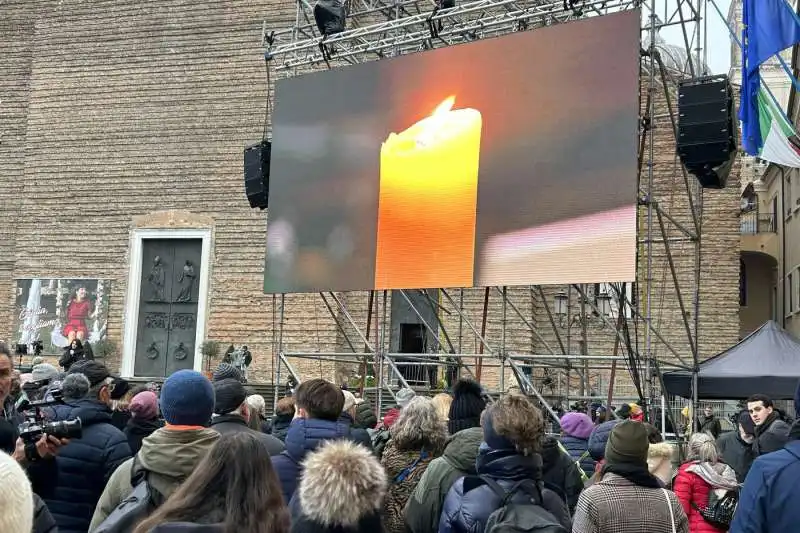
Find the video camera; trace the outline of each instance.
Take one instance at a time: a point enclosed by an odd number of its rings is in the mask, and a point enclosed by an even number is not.
[[[65,421],[47,422],[40,409],[64,403],[61,390],[51,391],[52,398],[39,401],[24,400],[19,407],[19,411],[24,412],[26,420],[19,428],[19,435],[25,443],[27,454],[30,447],[34,447],[36,442],[45,434],[60,439],[77,439],[82,437],[82,423],[80,418]]]

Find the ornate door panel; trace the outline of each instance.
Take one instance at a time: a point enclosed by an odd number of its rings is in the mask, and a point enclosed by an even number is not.
[[[202,243],[201,239],[146,239],[142,247],[142,272],[134,375],[142,377],[165,377],[178,370],[193,367],[194,360],[198,299],[198,288]]]

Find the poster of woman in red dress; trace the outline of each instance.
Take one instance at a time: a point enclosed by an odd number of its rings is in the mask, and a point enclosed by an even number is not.
[[[78,286],[71,296],[66,306],[66,322],[62,331],[63,335],[67,338],[70,343],[75,339],[85,342],[89,332],[87,320],[93,316],[92,302],[87,297],[87,289],[83,286]]]
[[[60,355],[65,347],[70,346],[72,342],[78,340],[85,346],[89,343],[96,343],[106,338],[106,331],[109,306],[110,280],[83,278],[76,279],[58,278],[31,278],[17,280],[14,328],[16,343],[30,345],[37,340],[43,342],[43,355]]]

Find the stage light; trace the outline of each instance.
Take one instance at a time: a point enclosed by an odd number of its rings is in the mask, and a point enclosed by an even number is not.
[[[313,13],[316,24],[321,35],[326,37],[334,34],[344,32],[346,24],[346,10],[343,2],[339,0],[318,0],[314,6]]]

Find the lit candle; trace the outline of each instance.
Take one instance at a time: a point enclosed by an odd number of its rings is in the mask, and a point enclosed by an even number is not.
[[[479,159],[482,117],[476,109],[451,109],[456,98],[450,97],[440,104],[431,116],[421,120],[401,133],[391,133],[382,145],[378,212],[375,289],[454,287],[469,287],[473,285]]]

